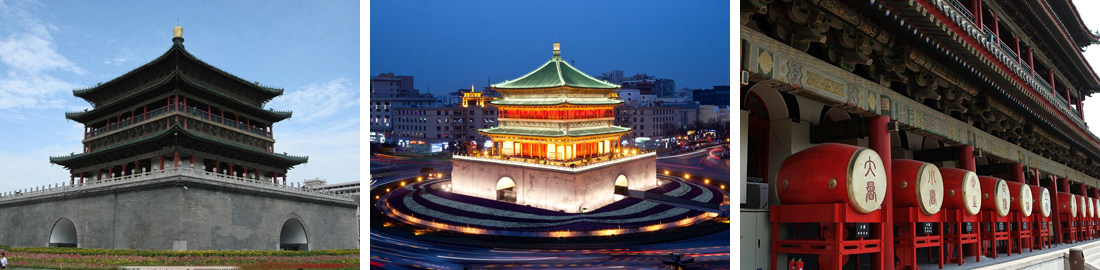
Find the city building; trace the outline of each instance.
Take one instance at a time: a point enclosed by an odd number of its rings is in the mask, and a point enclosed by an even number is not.
[[[337,194],[354,198],[358,201],[360,193],[360,181],[356,181],[328,184],[326,180],[318,178],[303,181],[303,186],[319,192],[324,192],[332,194]]]
[[[414,82],[413,76],[395,76],[391,73],[371,77],[369,104],[370,116],[369,124],[370,132],[369,138],[372,143],[397,143],[393,138],[394,124],[394,110],[401,108],[428,108],[441,106],[444,102],[437,99],[430,94],[422,94],[417,90],[413,88]]]
[[[615,84],[621,84],[622,89],[638,89],[642,94],[649,95],[653,95],[659,97],[677,97],[677,93],[674,80],[670,79],[659,78],[655,76],[651,76],[643,73],[627,77],[623,77],[623,71],[619,70],[612,70],[611,72],[603,73],[595,79],[606,81]]]
[[[742,248],[740,269],[839,269],[844,262],[862,259],[874,269],[915,269],[924,252],[943,253],[947,264],[971,265],[975,256],[988,268],[1010,268],[986,261],[1015,248],[1003,248],[1009,234],[1033,236],[1014,238],[1009,246],[1043,249],[1095,239],[1098,229],[1079,214],[1070,215],[1069,201],[1100,198],[1100,139],[1084,123],[1082,100],[1100,90],[1100,80],[1081,52],[1100,41],[1100,35],[1084,26],[1081,13],[1071,1],[999,1],[977,0],[943,1],[743,1],[740,11],[740,134],[741,236]],[[980,175],[983,183],[1000,183],[1033,189],[1034,198],[996,195],[993,184],[969,188],[961,184]],[[848,246],[859,233],[859,245],[882,247],[839,255],[820,252],[809,246]],[[915,211],[915,205],[934,202],[937,194],[944,204],[935,213]],[[928,164],[931,174],[919,177],[904,164]],[[729,90],[695,91],[694,100],[710,106],[702,96]],[[860,150],[860,154],[826,153],[829,147]],[[916,186],[928,182],[943,185],[940,193]],[[835,232],[812,238],[799,237],[800,232]],[[937,240],[942,244],[914,245],[916,238]],[[943,227],[930,232],[919,228],[918,222]],[[1020,224],[994,230],[993,224]],[[1052,211],[1031,213],[1031,206]],[[859,205],[877,201],[870,209]],[[925,199],[907,199],[903,196],[921,196]],[[918,267],[936,268],[935,262]]]
[[[728,106],[730,98],[729,86],[715,86],[711,89],[699,89],[692,91],[692,100],[701,105],[711,105]]]
[[[49,157],[49,162],[62,166],[71,173],[68,185],[41,187],[0,194],[0,242],[17,247],[52,246],[121,249],[197,250],[226,249],[232,250],[319,249],[356,248],[355,201],[345,196],[291,189],[286,183],[286,174],[292,167],[308,162],[308,157],[275,152],[273,124],[291,117],[292,113],[263,107],[267,102],[283,93],[282,89],[260,85],[230,74],[200,60],[185,49],[182,28],[176,26],[170,49],[154,60],[112,80],[89,88],[73,90],[73,95],[89,102],[93,109],[66,113],[65,117],[83,125],[82,152]]]
[[[600,76],[596,78],[598,79],[605,80],[611,83],[616,84],[621,84],[623,81],[623,71],[621,70],[612,70],[612,71],[605,73],[604,73]]]
[[[730,110],[728,105],[723,106],[715,105],[698,105],[698,114],[697,118],[700,122],[705,123],[709,123],[713,122],[720,123],[730,123]]]
[[[623,145],[639,145],[645,141],[652,141],[643,148],[658,147],[672,147],[676,141],[676,137],[681,136],[689,129],[693,128],[698,119],[699,109],[693,104],[671,104],[663,106],[646,105],[638,106],[621,106],[616,108],[615,124],[630,128],[631,132],[622,137]]]
[[[471,156],[457,155],[453,157],[452,186],[453,192],[470,196],[571,213],[593,210],[616,201],[616,187],[635,190],[645,190],[657,186],[655,167],[656,158],[655,153],[620,147],[620,138],[632,130],[614,124],[614,108],[622,103],[614,92],[620,86],[592,78],[563,61],[560,55],[560,44],[554,42],[552,58],[535,70],[519,78],[492,85],[504,98],[490,102],[499,110],[498,125],[478,131],[492,139],[493,148]]]
[[[492,144],[487,136],[478,133],[479,129],[488,128],[497,124],[497,112],[490,102],[496,98],[482,96],[483,92],[475,91],[473,87],[469,91],[460,91],[460,101],[449,106],[443,107],[413,108],[394,109],[394,130],[392,134],[399,151],[421,154],[466,153],[489,148]]]

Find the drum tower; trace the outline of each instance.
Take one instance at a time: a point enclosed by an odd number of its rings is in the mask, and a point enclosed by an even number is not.
[[[645,190],[657,186],[655,162],[655,154],[621,146],[620,138],[632,129],[614,125],[614,108],[622,103],[615,92],[620,86],[594,79],[562,60],[559,43],[554,43],[553,57],[537,69],[519,78],[492,85],[504,98],[490,102],[499,110],[499,126],[478,130],[493,140],[493,148],[473,156],[455,156],[452,184],[454,193],[571,213],[590,211],[613,202],[631,190]]]

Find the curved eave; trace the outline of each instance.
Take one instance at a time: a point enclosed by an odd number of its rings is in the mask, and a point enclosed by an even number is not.
[[[498,89],[538,89],[553,88],[567,86],[577,88],[606,89],[616,89],[621,86],[597,80],[573,67],[563,60],[558,55],[554,57],[536,69],[516,79],[496,84],[491,85],[491,88]]]
[[[217,140],[185,129],[177,125],[173,125],[171,128],[128,142],[103,148],[89,153],[74,154],[66,156],[52,157],[49,158],[51,163],[69,167],[74,161],[86,158],[91,158],[133,145],[160,139],[174,133],[183,135],[195,139],[237,150],[272,158],[285,163],[292,167],[300,164],[308,162],[308,157],[286,155],[282,154],[267,153],[259,150],[234,143]]]
[[[134,96],[140,95],[163,86],[178,78],[188,85],[196,89],[200,89],[208,93],[216,95],[224,99],[232,102],[241,107],[250,108],[250,113],[257,113],[266,120],[274,122],[282,121],[291,117],[293,113],[288,111],[276,111],[268,109],[259,108],[249,104],[239,101],[238,99],[227,96],[217,91],[212,90],[190,79],[185,75],[175,71],[172,75],[164,77],[159,83],[153,84],[143,89],[137,91],[133,91],[130,96],[118,99],[112,103],[103,104],[92,110],[80,112],[65,112],[66,118],[83,123],[99,116],[100,112],[108,110],[119,104],[131,104],[130,99]]]
[[[1067,21],[1066,24],[1075,26],[1070,31],[1075,34],[1073,38],[1078,47],[1085,47],[1096,44],[1100,44],[1100,36],[1095,32],[1088,29],[1076,7],[1070,0],[1063,0],[1058,1],[1071,16],[1072,21]]]
[[[73,95],[85,99],[89,96],[117,82],[122,81],[128,78],[132,75],[157,64],[167,59],[175,52],[179,52],[188,59],[191,60],[201,66],[228,77],[256,90],[260,93],[264,94],[263,102],[266,102],[278,96],[283,94],[284,90],[277,88],[259,85],[255,83],[249,82],[241,78],[217,68],[204,62],[188,52],[181,43],[173,43],[172,47],[162,55],[155,59],[124,74],[109,81],[90,88],[80,89],[73,90]]]
[[[259,92],[265,94],[264,102],[266,102],[277,96],[282,95],[284,91],[283,89],[259,85],[259,84],[247,81],[239,77],[208,64],[186,51],[181,49],[181,53],[189,59],[194,61],[200,65],[237,81],[245,85],[255,89]]]
[[[538,137],[565,138],[563,137],[574,138],[580,138],[585,137],[605,135],[624,134],[629,132],[633,129],[630,128],[614,126],[615,127],[600,128],[604,130],[586,130],[570,131],[552,130],[540,131],[522,128],[503,128],[495,127],[478,130],[479,134],[491,135],[533,136]]]
[[[161,62],[174,52],[179,50],[183,50],[183,46],[178,43],[174,43],[170,49],[158,57],[153,60],[109,81],[90,88],[72,90],[74,96],[86,99],[90,95],[100,90],[104,89],[113,84],[128,78],[132,75]]]

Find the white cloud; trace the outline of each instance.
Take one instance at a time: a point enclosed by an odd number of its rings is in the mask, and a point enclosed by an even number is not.
[[[49,74],[51,72],[69,72],[82,75],[86,72],[57,51],[51,32],[57,32],[58,28],[50,24],[41,22],[25,10],[17,7],[32,4],[34,2],[20,2],[9,5],[9,2],[0,1],[0,24],[6,25],[2,30],[9,33],[0,32],[0,63],[6,71],[0,79],[0,109],[25,108],[55,108],[61,106],[65,92],[77,88],[76,84],[63,81]]]
[[[329,121],[317,127],[305,127],[300,125],[278,124],[275,128],[275,152],[299,156],[309,156],[309,161],[296,167],[288,172],[288,181],[297,181],[316,178],[326,179],[331,183],[358,181],[360,177],[359,161],[360,157],[360,126],[358,114],[354,114],[345,119],[341,119],[337,121]]]
[[[129,57],[121,56],[119,56],[114,58],[105,60],[103,63],[105,65],[111,65],[118,66],[131,60],[130,59]]]
[[[269,107],[278,110],[291,110],[294,114],[292,120],[298,122],[311,122],[315,120],[322,119],[348,108],[359,108],[358,85],[346,78],[337,78],[332,80],[324,82],[312,83],[299,89],[287,91],[283,96],[278,97],[272,101]]]

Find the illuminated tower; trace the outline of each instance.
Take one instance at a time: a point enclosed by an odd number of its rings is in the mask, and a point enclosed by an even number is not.
[[[618,142],[632,129],[614,125],[614,107],[622,104],[614,92],[620,86],[592,78],[561,59],[559,43],[554,43],[553,56],[549,61],[533,71],[519,78],[491,86],[504,97],[490,103],[499,109],[498,126],[478,131],[494,141],[493,148],[474,157],[456,157],[452,183],[454,191],[461,194],[568,212],[581,212],[594,209],[615,201],[615,184],[633,189],[647,189],[656,185],[655,168],[655,155],[651,153],[640,153],[635,149],[623,149]],[[468,162],[477,162],[474,167],[464,168]]]

